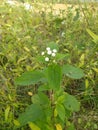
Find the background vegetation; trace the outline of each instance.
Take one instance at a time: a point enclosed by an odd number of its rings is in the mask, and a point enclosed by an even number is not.
[[[75,6],[73,2],[71,5],[68,5],[66,1],[64,2],[67,9],[63,9],[56,10],[52,4],[41,5],[40,3],[29,1],[30,5],[26,6],[26,5],[20,2],[20,3],[16,1],[15,4],[11,5],[5,1],[0,1],[0,130],[15,130],[14,126],[18,123],[16,121],[20,113],[22,113],[27,106],[31,103],[31,95],[35,93],[38,86],[28,86],[24,87],[16,86],[14,82],[16,78],[26,71],[30,70],[34,70],[42,67],[36,59],[36,56],[41,53],[43,49],[48,43],[53,42],[59,44],[61,53],[67,53],[69,54],[68,58],[63,61],[65,63],[69,63],[75,66],[79,67],[83,69],[86,76],[79,80],[75,80],[67,78],[64,80],[63,85],[65,87],[65,91],[75,96],[81,103],[81,109],[78,113],[74,113],[70,120],[75,124],[76,130],[98,130],[98,44],[98,40],[94,41],[94,39],[88,33],[87,29],[90,29],[94,34],[98,35],[98,7],[97,9],[98,4],[93,2],[89,3],[80,3],[79,0]],[[20,128],[22,130],[29,130],[28,126]]]

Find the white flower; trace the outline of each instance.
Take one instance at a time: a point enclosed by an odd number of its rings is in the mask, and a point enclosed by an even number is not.
[[[49,61],[49,58],[47,57],[46,56],[45,61]]]
[[[10,5],[15,5],[15,2],[11,0],[7,0],[7,3]]]
[[[50,51],[50,47],[47,47],[46,50],[49,51]]]
[[[65,20],[64,19],[61,23],[63,26],[65,24]]]
[[[57,16],[61,13],[60,12],[59,10],[55,10],[54,15]]]
[[[24,6],[26,10],[31,10],[32,8],[32,6],[28,3],[24,3]]]
[[[53,52],[56,53],[58,51],[55,49],[53,49]]]
[[[48,50],[47,54],[51,55],[52,53],[52,51],[50,50]]]
[[[56,54],[54,53],[52,53],[52,55],[54,58]]]
[[[65,36],[65,32],[62,32],[61,36],[64,37]]]
[[[44,55],[45,53],[46,52],[42,52],[41,55]]]

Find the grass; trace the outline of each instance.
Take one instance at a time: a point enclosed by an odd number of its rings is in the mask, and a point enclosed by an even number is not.
[[[74,114],[71,120],[76,124],[76,130],[97,130],[98,128],[98,82],[98,72],[93,70],[98,68],[97,54],[98,47],[93,41],[93,40],[89,35],[86,30],[87,28],[91,30],[96,34],[98,34],[98,13],[97,4],[93,3],[88,3],[82,4],[78,3],[75,9],[73,5],[68,8],[68,4],[63,5],[61,4],[57,5],[53,5],[47,6],[37,3],[32,4],[34,9],[35,10],[26,10],[24,6],[20,5],[21,6],[11,6],[1,1],[0,4],[0,64],[0,116],[1,114],[0,123],[0,130],[14,130],[15,122],[20,113],[22,113],[31,101],[31,97],[28,92],[36,93],[36,84],[32,90],[32,86],[22,87],[16,86],[14,82],[16,77],[20,76],[24,71],[30,70],[34,70],[41,67],[36,60],[36,55],[38,55],[49,42],[57,42],[60,46],[60,52],[71,54],[68,58],[63,61],[65,63],[69,63],[76,66],[80,67],[84,70],[85,76],[82,80],[74,80],[67,78],[64,82],[65,90],[71,94],[76,96],[81,103],[81,110],[77,113]],[[26,130],[27,128],[25,127],[20,130]],[[49,13],[46,13],[48,9]]]

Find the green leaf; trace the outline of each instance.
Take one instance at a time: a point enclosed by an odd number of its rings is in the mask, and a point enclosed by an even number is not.
[[[63,105],[62,104],[58,104],[57,102],[56,108],[58,115],[63,122],[65,119],[65,109]]]
[[[41,56],[37,56],[36,58],[37,62],[46,63],[45,58],[44,57],[40,55]]]
[[[60,86],[62,75],[61,67],[58,65],[57,65],[53,64],[55,65],[50,65],[46,71],[46,74],[48,82],[50,88],[54,90],[58,90],[60,87]]]
[[[56,58],[56,60],[68,59],[69,58],[69,54],[65,54],[57,53]]]
[[[75,130],[75,128],[73,124],[69,124],[71,125],[66,129],[69,130]]]
[[[70,95],[67,93],[65,93],[65,99],[64,104],[65,108],[73,112],[76,112],[80,110],[80,104],[74,96]]]
[[[9,114],[10,110],[10,106],[7,106],[6,110],[5,108],[5,121],[9,120],[8,119]]]
[[[93,39],[96,44],[98,41],[98,35],[94,34],[90,29],[87,29],[87,31],[89,34]]]
[[[44,82],[45,80],[44,74],[40,71],[29,71],[24,73],[14,81],[16,82],[15,83],[18,85],[23,85],[24,86],[38,83],[40,81]]]
[[[79,79],[83,77],[84,75],[83,70],[81,69],[68,64],[66,65],[64,65],[63,68],[63,74],[64,74],[69,77],[75,79]]]
[[[39,92],[44,91],[45,91],[49,90],[49,86],[45,85],[43,85],[39,87],[38,90]]]
[[[32,102],[35,104],[41,104],[42,105],[49,104],[49,100],[47,96],[48,95],[43,94],[45,93],[40,92],[39,93],[34,95],[33,97],[32,95]]]
[[[62,95],[58,97],[57,102],[62,103],[65,101],[65,95],[62,94]]]
[[[41,120],[45,117],[44,116],[43,110],[41,106],[37,104],[31,104],[26,110],[26,111],[19,116],[18,120],[21,126],[28,124],[29,122],[33,122],[37,120],[38,120],[42,119]]]
[[[28,124],[31,130],[41,130],[37,125],[31,122],[28,123]]]
[[[49,42],[51,43],[48,43],[47,47],[50,47],[52,49],[56,49],[58,52],[59,49],[58,44],[54,42]]]
[[[43,107],[44,115],[44,119],[42,120],[46,120],[47,117],[48,121],[50,120],[51,122],[52,111],[51,104],[49,99],[47,95],[41,92],[39,92],[39,93],[34,95],[33,97],[32,95],[32,101],[34,104],[38,104],[41,105],[42,109]],[[45,117],[46,117],[46,118],[45,119]]]
[[[98,130],[96,129],[98,129],[98,124],[94,124],[94,129]]]
[[[19,127],[20,125],[19,121],[15,120],[13,121],[15,126]]]

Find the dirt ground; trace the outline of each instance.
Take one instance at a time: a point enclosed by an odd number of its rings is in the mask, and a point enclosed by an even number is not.
[[[52,11],[53,14],[56,15],[60,15],[60,11],[61,12],[67,13],[65,12],[69,9],[67,8],[71,8],[71,10],[75,12],[75,9],[80,6],[76,5],[78,6],[75,5],[73,6],[69,4],[44,4],[38,3],[34,4],[36,3],[33,4],[34,8],[35,13],[36,12],[43,11],[48,13]]]

